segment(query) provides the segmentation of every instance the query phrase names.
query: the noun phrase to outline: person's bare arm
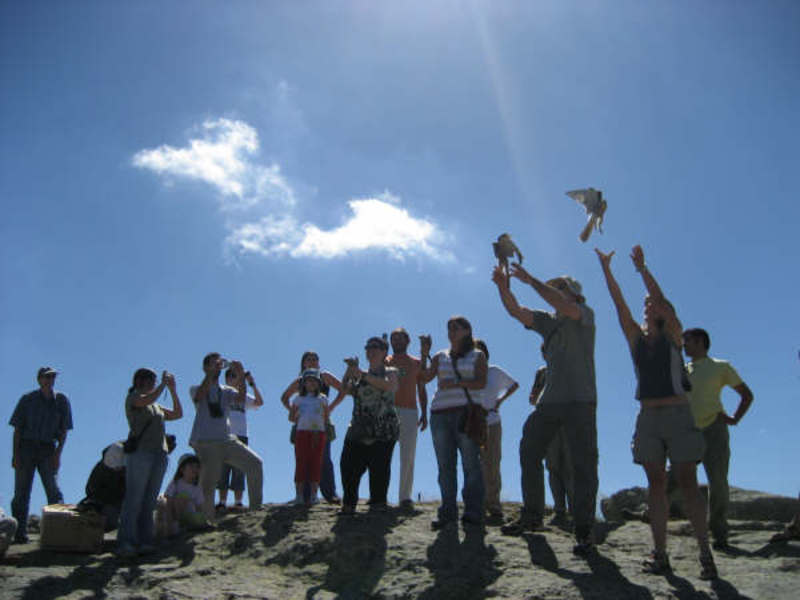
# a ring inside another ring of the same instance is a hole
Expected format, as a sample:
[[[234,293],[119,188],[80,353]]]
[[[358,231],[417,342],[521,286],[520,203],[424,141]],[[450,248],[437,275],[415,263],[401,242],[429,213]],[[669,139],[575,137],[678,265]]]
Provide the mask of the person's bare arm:
[[[738,423],[748,410],[754,398],[752,392],[745,382],[742,383],[734,387],[740,397],[740,402],[733,416],[732,417],[723,412],[723,420],[729,425],[737,425]]]
[[[640,325],[636,323],[626,302],[619,286],[611,270],[610,263],[615,252],[611,251],[610,253],[606,254],[595,248],[596,253],[600,262],[605,278],[609,292],[616,309],[619,323],[629,346],[632,346],[636,339],[642,334]]]
[[[246,383],[250,385],[253,390],[253,396],[254,400],[253,405],[255,407],[261,407],[264,403],[263,398],[260,391],[257,387],[255,380],[251,372],[247,372],[245,375],[245,379]]]
[[[424,385],[432,380],[436,375],[438,371],[438,357],[434,356],[432,360],[430,355],[431,347],[431,341],[429,336],[421,336],[421,351],[420,374],[420,378]],[[430,358],[432,363],[428,367],[428,361]]]
[[[327,371],[322,373],[322,379],[328,386],[333,388],[337,390],[341,390],[342,382],[333,375]]]
[[[427,409],[428,401],[427,393],[425,383],[422,379],[420,370],[417,379],[417,392],[420,410],[420,417],[418,424],[420,431],[424,431],[427,427],[428,423]]]
[[[664,328],[665,332],[674,344],[679,348],[683,346],[682,325],[674,309],[666,298],[658,283],[646,264],[644,254],[640,245],[635,245],[631,253],[631,258],[637,271],[640,273],[648,293],[658,314],[664,321]]]
[[[164,409],[163,408],[165,420],[169,421],[181,419],[183,415],[182,406],[177,393],[175,380],[173,375],[167,373],[167,377],[165,377],[166,385],[170,393],[172,400],[172,410]]]
[[[367,371],[361,372],[361,378],[374,387],[382,391],[392,392],[396,392],[399,384],[399,380],[395,369],[387,369],[385,374],[381,376],[372,374]]]
[[[580,320],[582,316],[578,302],[571,296],[566,294],[560,290],[534,277],[517,263],[512,263],[511,268],[510,275],[531,286],[542,298],[546,302],[560,314],[564,315],[574,320]]]
[[[519,383],[515,381],[505,392],[497,401],[496,406],[499,410],[500,405],[509,397],[519,388]]]
[[[299,379],[294,379],[289,385],[283,393],[280,398],[281,402],[288,411],[290,408],[289,400],[291,396],[298,392],[299,388]]]
[[[59,471],[61,457],[66,440],[67,436],[67,432],[65,429],[59,436],[57,440],[57,444],[53,456],[53,466],[55,471]]]
[[[167,373],[165,370],[162,374],[161,382],[150,392],[144,394],[140,394],[132,400],[132,404],[134,407],[139,408],[147,406],[155,402],[161,395],[166,385],[165,376]]]
[[[520,305],[510,289],[508,278],[501,267],[497,265],[493,272],[492,279],[497,286],[502,303],[509,315],[516,319],[526,327],[530,327],[533,323],[534,316],[532,310]]]
[[[449,389],[458,387],[469,390],[479,390],[485,388],[488,370],[488,364],[484,354],[479,353],[474,365],[474,378],[469,380],[458,379],[445,381],[440,381],[439,385],[440,389]]]

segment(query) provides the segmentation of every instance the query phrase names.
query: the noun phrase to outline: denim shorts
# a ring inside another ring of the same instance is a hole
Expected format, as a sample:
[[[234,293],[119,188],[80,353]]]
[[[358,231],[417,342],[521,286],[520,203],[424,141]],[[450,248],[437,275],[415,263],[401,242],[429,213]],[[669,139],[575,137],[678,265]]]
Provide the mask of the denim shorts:
[[[691,462],[697,463],[702,460],[705,449],[705,441],[702,433],[696,426],[688,403],[655,407],[642,406],[636,422],[635,432],[631,445],[634,462],[640,464],[648,462],[664,463],[668,457],[671,464]]]

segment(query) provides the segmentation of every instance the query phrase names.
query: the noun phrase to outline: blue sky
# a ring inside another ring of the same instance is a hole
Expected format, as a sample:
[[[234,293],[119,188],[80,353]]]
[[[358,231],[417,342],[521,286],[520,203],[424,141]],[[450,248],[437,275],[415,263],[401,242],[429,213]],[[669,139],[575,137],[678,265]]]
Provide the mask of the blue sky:
[[[187,388],[201,379],[201,357],[211,349],[242,360],[255,374],[267,404],[250,418],[252,445],[265,461],[265,501],[284,501],[292,496],[293,455],[279,394],[296,373],[303,350],[316,349],[324,367],[341,376],[344,356],[359,353],[368,337],[403,325],[414,335],[430,332],[436,349],[446,346],[446,318],[463,313],[489,345],[493,360],[516,378],[523,388],[504,405],[503,498],[520,499],[517,447],[541,340],[505,315],[489,277],[494,262],[490,242],[508,231],[526,254],[524,265],[541,278],[568,273],[580,280],[596,316],[601,495],[646,481],[628,451],[636,412],[633,369],[592,247],[617,250],[613,268],[636,315],[645,292],[626,255],[633,244],[643,243],[648,261],[686,326],[703,326],[711,333],[713,355],[731,360],[756,395],[752,410],[732,433],[731,484],[794,496],[798,492],[797,468],[781,458],[796,455],[800,399],[796,308],[798,204],[795,199],[800,123],[800,8],[795,2],[621,2],[370,2],[0,3],[0,245],[0,357],[6,422],[21,394],[34,388],[36,368],[49,363],[62,371],[57,384],[72,400],[75,424],[62,461],[61,484],[68,501],[78,501],[102,446],[127,435],[122,402],[136,367],[173,370],[187,411],[183,420],[169,426],[184,451],[193,416]],[[602,188],[609,203],[604,232],[582,245],[583,210],[563,193],[586,185]],[[427,431],[419,439],[415,491],[438,497],[433,447]],[[0,505],[8,511],[13,493],[10,427],[0,428]],[[543,308],[533,291],[514,284],[521,303]],[[349,401],[334,416],[341,435],[347,426]],[[45,503],[37,480],[31,508]],[[728,390],[723,399],[731,412],[737,398]]]

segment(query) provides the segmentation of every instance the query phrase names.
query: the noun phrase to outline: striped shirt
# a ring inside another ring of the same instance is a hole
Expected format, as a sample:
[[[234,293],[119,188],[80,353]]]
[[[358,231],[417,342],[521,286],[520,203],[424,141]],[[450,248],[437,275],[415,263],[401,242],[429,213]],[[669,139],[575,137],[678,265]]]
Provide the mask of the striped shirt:
[[[430,407],[431,412],[439,411],[466,405],[467,397],[464,389],[459,387],[447,389],[438,387]],[[454,381],[458,379],[456,375],[450,358],[449,351],[442,350],[435,355],[434,359],[438,359],[437,377],[439,384],[444,381]],[[475,365],[478,357],[484,355],[480,350],[474,349],[464,356],[457,359],[457,366],[462,380],[471,380],[475,378]],[[475,402],[481,402],[476,392],[470,392]]]

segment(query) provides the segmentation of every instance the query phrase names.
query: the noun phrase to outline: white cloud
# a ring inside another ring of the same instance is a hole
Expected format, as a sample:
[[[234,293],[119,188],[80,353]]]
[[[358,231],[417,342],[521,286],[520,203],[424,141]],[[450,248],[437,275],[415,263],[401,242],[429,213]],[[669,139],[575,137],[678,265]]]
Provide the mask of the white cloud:
[[[399,198],[387,193],[375,198],[356,199],[347,202],[352,214],[341,226],[326,231],[311,223],[299,225],[293,217],[276,218],[272,216],[266,217],[255,223],[248,223],[235,229],[228,238],[228,243],[241,254],[253,253],[269,256],[289,255],[295,258],[308,257],[326,259],[338,258],[355,252],[371,250],[385,251],[392,257],[399,260],[415,256],[424,256],[441,261],[453,261],[453,256],[444,246],[446,237],[436,224],[426,219],[413,217],[406,209],[401,207]]]
[[[188,145],[182,148],[164,145],[154,149],[146,149],[136,153],[132,159],[134,166],[147,169],[163,176],[198,180],[214,186],[221,195],[223,208],[250,206],[263,201],[292,205],[295,201],[293,190],[282,176],[278,165],[263,166],[251,161],[259,148],[258,132],[245,122],[221,118],[204,122],[201,127],[201,137],[189,140]]]
[[[348,202],[350,213],[341,225],[327,230],[312,222],[300,223],[294,190],[281,173],[279,165],[263,166],[253,160],[259,149],[259,138],[255,129],[245,122],[221,118],[203,122],[199,136],[189,140],[186,146],[181,148],[166,145],[137,152],[132,159],[133,166],[149,170],[166,178],[179,178],[207,183],[218,191],[221,209],[229,215],[224,221],[229,232],[226,241],[226,253],[229,258],[250,254],[275,257],[334,259],[358,252],[379,250],[398,260],[422,256],[440,261],[453,261],[453,256],[447,249],[447,237],[431,219],[414,217],[401,203],[399,198],[386,192],[376,197],[353,199]],[[286,101],[285,84],[280,85],[281,98]],[[235,219],[228,211],[236,208]]]

